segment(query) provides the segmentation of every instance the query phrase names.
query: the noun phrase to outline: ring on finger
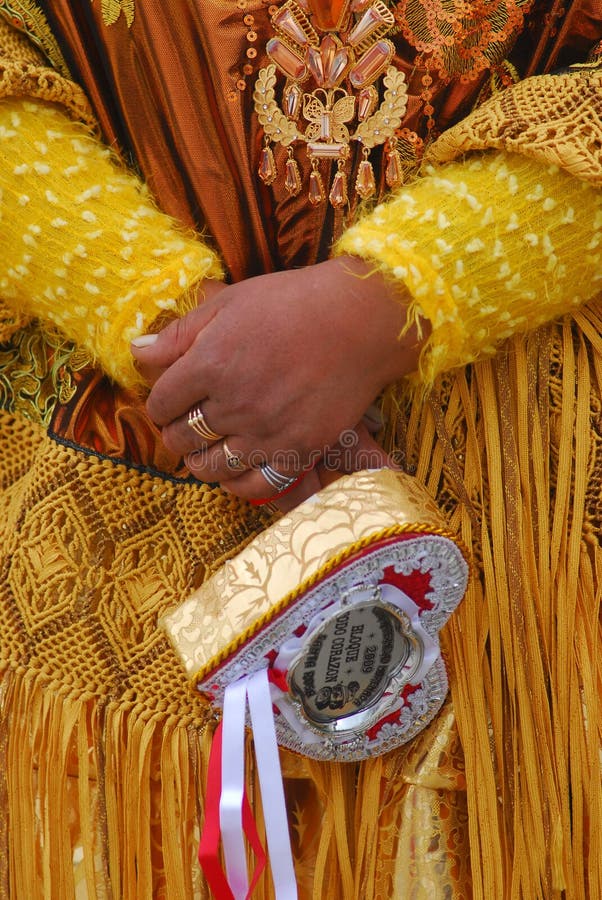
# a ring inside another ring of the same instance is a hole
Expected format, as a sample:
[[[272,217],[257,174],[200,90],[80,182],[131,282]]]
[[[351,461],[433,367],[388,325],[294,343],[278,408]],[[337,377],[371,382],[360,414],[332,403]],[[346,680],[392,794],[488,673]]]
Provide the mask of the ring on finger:
[[[214,431],[209,426],[199,406],[198,405],[189,411],[188,416],[188,425],[205,440],[212,442],[221,440],[223,436]]]
[[[276,470],[267,463],[263,463],[259,466],[259,470],[269,485],[280,492],[292,486],[297,479],[296,475],[291,477],[283,475]]]
[[[229,469],[233,471],[243,471],[247,468],[242,461],[241,455],[231,450],[225,440],[223,440],[222,447],[226,460],[226,464]]]

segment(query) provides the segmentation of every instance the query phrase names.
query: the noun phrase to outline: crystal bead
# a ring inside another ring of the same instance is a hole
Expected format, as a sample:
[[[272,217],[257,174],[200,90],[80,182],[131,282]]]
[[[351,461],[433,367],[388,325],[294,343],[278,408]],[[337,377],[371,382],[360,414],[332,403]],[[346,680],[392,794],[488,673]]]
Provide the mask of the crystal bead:
[[[338,159],[343,159],[349,157],[349,145],[335,142],[325,143],[318,141],[313,142],[311,141],[307,143],[307,150],[311,159],[317,158]]]
[[[358,89],[374,81],[386,67],[393,56],[394,48],[391,42],[387,40],[379,40],[368,50],[363,55],[358,62],[354,65],[349,74],[349,78],[353,86]]]
[[[341,80],[349,64],[349,51],[345,48],[340,48],[325,67],[325,86],[329,89],[335,87]]]
[[[319,86],[331,89],[341,80],[349,64],[349,52],[345,47],[340,47],[329,34],[322,41],[319,49],[313,47],[309,48],[306,58],[311,73]]]
[[[277,175],[277,171],[274,158],[273,153],[270,147],[266,146],[261,151],[258,173],[262,181],[267,185],[272,184]]]
[[[375,108],[378,100],[378,94],[376,90],[373,86],[367,86],[369,87],[362,88],[358,95],[358,117],[359,121],[364,121],[371,115]]]
[[[341,171],[339,171],[335,174],[329,195],[330,204],[335,208],[339,208],[347,204],[348,200],[347,181],[345,173]]]
[[[284,8],[277,12],[272,21],[273,25],[290,37],[299,45],[304,46],[309,43],[308,38],[302,27],[290,9]]]
[[[266,45],[266,51],[269,57],[284,74],[295,80],[301,80],[307,76],[307,68],[303,59],[282,41],[278,38],[271,38]]]
[[[390,152],[385,172],[385,179],[389,188],[393,189],[402,185],[404,180],[403,169],[399,152],[395,149]]]
[[[368,37],[377,29],[383,25],[390,27],[394,24],[394,18],[390,16],[391,21],[389,22],[378,8],[372,7],[367,10],[348,35],[347,41],[351,46],[355,47]]]
[[[301,189],[301,179],[298,166],[295,160],[290,157],[287,161],[285,169],[285,185],[286,189],[291,196],[297,196]]]
[[[376,185],[372,165],[369,160],[363,160],[360,164],[355,184],[355,190],[360,197],[365,200],[373,196],[376,191]]]
[[[293,84],[286,87],[283,94],[283,107],[288,119],[297,120],[300,110],[302,95],[302,90],[298,85]]]
[[[325,77],[322,56],[319,49],[310,46],[306,55],[307,65],[311,74],[316,82],[320,87],[324,86]]]
[[[312,205],[317,205],[324,201],[325,195],[323,183],[320,173],[316,170],[311,171],[309,181],[309,193],[308,197],[309,201]]]

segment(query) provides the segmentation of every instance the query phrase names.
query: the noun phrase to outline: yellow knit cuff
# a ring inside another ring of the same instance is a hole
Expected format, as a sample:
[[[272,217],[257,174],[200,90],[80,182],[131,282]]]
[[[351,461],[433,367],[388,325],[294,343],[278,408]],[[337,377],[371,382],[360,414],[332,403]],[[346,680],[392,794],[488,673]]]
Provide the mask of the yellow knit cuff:
[[[602,288],[602,191],[553,167],[516,155],[493,151],[435,169],[382,204],[345,232],[335,249],[336,254],[353,254],[372,262],[388,277],[405,284],[413,298],[409,312],[410,323],[422,317],[429,320],[433,329],[421,356],[420,379],[429,385],[440,372],[494,353],[502,339],[544,324],[596,295]]]
[[[130,353],[129,341],[150,329],[159,315],[185,313],[196,301],[196,287],[206,278],[222,278],[222,267],[215,253],[193,234],[185,232],[153,204],[144,185],[117,162],[111,152],[58,109],[35,101],[7,100],[0,103],[0,183],[2,226],[0,230],[0,296],[13,309],[59,328],[68,339],[87,349],[102,369],[123,385],[130,386],[140,381]]]

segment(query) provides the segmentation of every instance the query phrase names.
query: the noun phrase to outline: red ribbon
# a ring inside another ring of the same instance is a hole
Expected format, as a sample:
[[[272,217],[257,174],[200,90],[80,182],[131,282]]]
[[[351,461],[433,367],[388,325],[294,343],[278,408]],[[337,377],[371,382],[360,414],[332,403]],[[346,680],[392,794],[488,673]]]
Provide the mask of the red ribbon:
[[[221,773],[222,767],[222,725],[221,721],[215,732],[211,748],[208,767],[208,778],[205,811],[205,820],[198,852],[198,859],[210,888],[217,900],[235,900],[221,864],[219,849],[221,835],[219,811],[222,783]],[[250,898],[266,866],[266,853],[261,843],[246,791],[243,797],[242,819],[244,833],[258,860],[252,876],[246,899]]]

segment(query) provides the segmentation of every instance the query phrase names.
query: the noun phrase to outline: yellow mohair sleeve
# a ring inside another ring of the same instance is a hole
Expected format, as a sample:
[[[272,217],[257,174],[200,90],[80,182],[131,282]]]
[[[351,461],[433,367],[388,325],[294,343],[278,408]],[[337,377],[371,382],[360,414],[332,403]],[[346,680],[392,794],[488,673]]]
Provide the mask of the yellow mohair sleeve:
[[[421,355],[420,380],[429,385],[442,372],[492,354],[501,340],[549,322],[591,298],[602,289],[602,191],[562,170],[516,154],[488,151],[426,171],[424,176],[378,207],[345,232],[335,249],[337,254],[352,254],[373,262],[388,277],[403,282],[413,297],[409,321],[428,319],[432,330]]]
[[[130,340],[151,329],[154,321],[167,314],[183,314],[196,303],[196,288],[203,279],[223,276],[218,256],[194,234],[183,231],[154,205],[144,185],[117,162],[112,152],[56,107],[27,100],[9,99],[0,103],[0,296],[5,307],[59,329],[68,339],[85,348],[106,373],[126,387],[140,382],[129,348]]]

